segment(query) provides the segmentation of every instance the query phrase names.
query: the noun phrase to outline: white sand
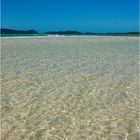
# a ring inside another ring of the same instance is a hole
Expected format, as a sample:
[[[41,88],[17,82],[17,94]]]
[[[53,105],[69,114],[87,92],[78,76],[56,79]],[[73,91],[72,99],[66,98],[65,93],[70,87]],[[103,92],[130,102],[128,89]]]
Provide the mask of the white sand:
[[[138,86],[138,60],[139,54],[138,37],[46,37],[42,37],[18,37],[2,38],[1,54],[2,68],[2,139],[5,140],[108,140],[137,140],[139,127],[138,126],[138,95],[139,91]]]

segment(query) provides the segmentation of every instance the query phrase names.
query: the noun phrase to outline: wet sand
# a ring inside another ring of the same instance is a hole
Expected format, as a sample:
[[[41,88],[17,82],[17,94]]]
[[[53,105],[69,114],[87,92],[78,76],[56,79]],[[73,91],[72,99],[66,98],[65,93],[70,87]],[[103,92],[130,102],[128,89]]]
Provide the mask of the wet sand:
[[[2,111],[1,115],[2,119],[2,140],[138,140],[139,124],[138,125],[139,113],[138,107],[139,105],[138,68],[139,48],[138,37],[22,37],[18,38],[14,37],[8,38],[1,38],[1,71],[2,69],[1,77],[2,81],[1,90],[2,88],[1,101]]]

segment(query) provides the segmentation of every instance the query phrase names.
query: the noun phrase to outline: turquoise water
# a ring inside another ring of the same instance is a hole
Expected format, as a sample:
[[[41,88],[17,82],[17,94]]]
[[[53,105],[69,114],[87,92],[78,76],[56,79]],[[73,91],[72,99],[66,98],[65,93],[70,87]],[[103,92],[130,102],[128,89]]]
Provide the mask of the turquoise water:
[[[68,36],[66,37],[73,36],[124,36],[137,37],[140,35],[136,34],[120,34],[122,33],[118,34],[104,34],[100,33],[102,34],[98,33],[96,34],[95,35],[93,34],[94,35],[90,34],[92,35],[88,34],[90,35],[86,34],[81,35],[83,34],[79,35],[75,34],[67,35],[69,34],[57,35],[58,34],[54,35],[52,34],[53,35],[49,34],[1,34],[1,37],[21,37],[25,36],[23,37],[30,36]]]
[[[49,36],[45,34],[1,34],[1,37],[17,37],[20,36],[18,37],[27,36]]]
[[[11,140],[33,140],[37,139],[42,140],[105,140],[126,140],[137,140],[138,138],[139,127],[138,120],[139,119],[138,110],[139,101],[138,74],[139,43],[137,37],[28,37],[23,38],[2,38],[1,54],[2,70],[2,135],[2,139]]]

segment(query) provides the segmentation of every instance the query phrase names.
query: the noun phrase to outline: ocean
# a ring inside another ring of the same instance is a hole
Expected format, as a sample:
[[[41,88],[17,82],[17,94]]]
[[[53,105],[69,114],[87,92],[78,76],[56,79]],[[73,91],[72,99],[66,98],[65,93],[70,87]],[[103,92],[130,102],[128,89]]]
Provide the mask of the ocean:
[[[1,104],[2,110],[1,114],[2,130],[2,139],[5,140],[138,140],[139,130],[139,48],[139,37],[107,36],[88,36],[84,37],[77,36],[59,37],[35,36],[31,37],[1,37]]]

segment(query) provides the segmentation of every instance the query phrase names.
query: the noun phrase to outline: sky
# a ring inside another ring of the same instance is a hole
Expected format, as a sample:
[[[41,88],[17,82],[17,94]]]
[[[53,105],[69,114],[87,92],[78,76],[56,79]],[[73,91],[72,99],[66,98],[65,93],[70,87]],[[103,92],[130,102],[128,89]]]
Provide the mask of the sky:
[[[18,29],[22,30],[34,29],[40,32],[52,31],[69,30],[75,30],[85,32],[125,32],[138,31],[139,25],[139,0],[1,0],[1,28],[7,28]]]

